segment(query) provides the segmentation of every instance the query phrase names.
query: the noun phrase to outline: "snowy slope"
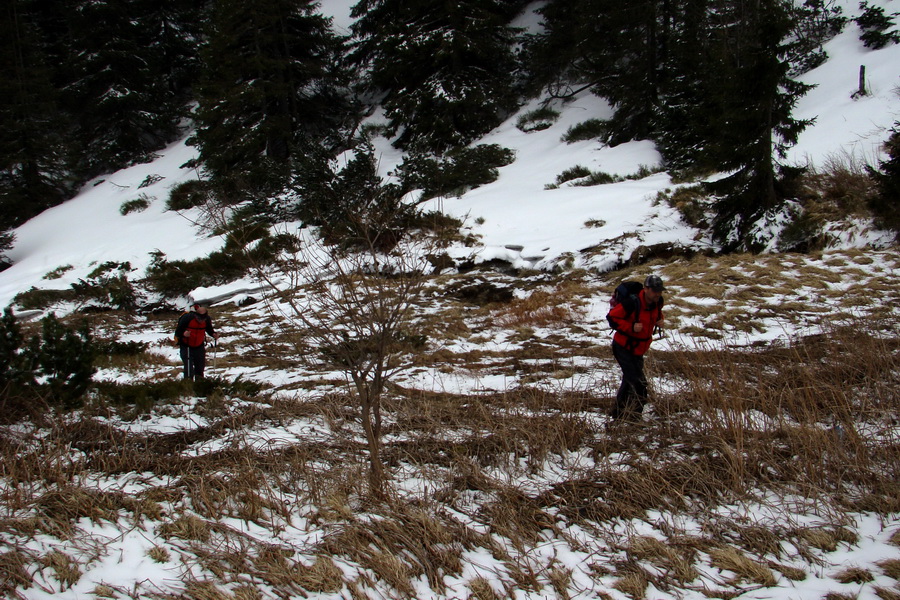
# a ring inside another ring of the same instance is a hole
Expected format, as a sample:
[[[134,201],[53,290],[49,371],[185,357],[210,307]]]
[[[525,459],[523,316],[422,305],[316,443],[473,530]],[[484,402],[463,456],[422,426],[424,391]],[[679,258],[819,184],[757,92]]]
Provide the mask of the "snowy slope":
[[[673,186],[664,172],[638,180],[590,187],[545,188],[564,170],[577,165],[626,177],[642,167],[656,167],[661,159],[652,144],[642,140],[610,148],[596,142],[563,143],[559,138],[574,123],[610,115],[610,107],[600,99],[585,93],[574,102],[558,107],[563,116],[548,130],[526,134],[515,128],[516,114],[481,140],[514,149],[517,161],[501,169],[499,180],[458,197],[433,200],[427,205],[465,219],[467,226],[482,239],[478,259],[504,258],[518,266],[546,268],[562,262],[608,269],[639,246],[667,242],[702,245],[673,209],[653,203],[658,192]],[[154,162],[126,169],[91,182],[75,198],[36,217],[15,231],[17,242],[9,254],[14,266],[0,274],[0,306],[8,305],[16,294],[31,287],[66,288],[105,261],[129,262],[138,277],[147,268],[152,251],[160,250],[171,259],[189,259],[205,255],[223,244],[195,224],[201,216],[198,210],[181,213],[163,211],[171,187],[198,174],[181,166],[196,153],[180,141],[161,152]],[[826,47],[830,60],[801,79],[818,86],[798,103],[797,117],[816,119],[789,154],[791,162],[820,165],[831,156],[855,156],[873,162],[900,113],[898,66],[900,62],[900,44],[876,51],[865,50],[858,38],[858,29],[852,22]],[[344,32],[349,25],[352,0],[326,0],[322,11],[335,16],[335,26]],[[403,158],[386,139],[378,138],[380,166],[386,176]],[[121,203],[143,195],[153,202],[147,211],[121,215]],[[871,95],[854,101],[859,64],[866,64]],[[886,243],[888,236],[859,238],[849,244]],[[164,178],[143,189],[140,184],[151,174]],[[535,16],[529,12],[521,20],[523,25],[534,26]],[[581,249],[597,247],[589,259],[581,257]],[[48,280],[45,276],[55,270],[65,271],[60,278]],[[859,9],[849,1],[844,13],[852,16]],[[456,256],[469,256],[471,249],[455,249]],[[535,100],[518,113],[534,109]]]

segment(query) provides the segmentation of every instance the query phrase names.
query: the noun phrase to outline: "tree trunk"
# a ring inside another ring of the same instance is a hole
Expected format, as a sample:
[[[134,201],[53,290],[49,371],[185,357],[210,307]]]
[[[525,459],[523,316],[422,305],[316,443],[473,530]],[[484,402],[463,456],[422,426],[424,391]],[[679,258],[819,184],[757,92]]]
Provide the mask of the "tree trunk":
[[[370,493],[376,498],[381,499],[385,498],[384,471],[380,455],[381,446],[380,433],[380,399],[373,396],[370,389],[364,389],[360,394],[363,427],[365,432],[369,451],[369,479]]]

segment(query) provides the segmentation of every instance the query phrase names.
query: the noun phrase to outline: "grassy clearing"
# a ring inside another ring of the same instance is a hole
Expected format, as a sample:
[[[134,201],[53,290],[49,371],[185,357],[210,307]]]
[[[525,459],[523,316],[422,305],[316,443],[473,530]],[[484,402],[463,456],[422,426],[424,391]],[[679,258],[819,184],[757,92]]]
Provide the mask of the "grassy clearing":
[[[839,567],[830,557],[863,543],[853,526],[860,513],[876,514],[893,524],[900,509],[900,441],[895,420],[900,396],[900,347],[895,289],[882,285],[873,265],[899,265],[892,254],[846,254],[820,257],[788,256],[781,272],[775,257],[720,257],[661,263],[602,279],[587,274],[519,282],[498,276],[497,285],[518,286],[510,302],[475,306],[437,295],[435,311],[422,318],[431,343],[413,367],[446,375],[502,375],[514,384],[475,394],[396,382],[384,403],[385,461],[392,478],[390,498],[376,504],[366,492],[366,451],[355,402],[327,374],[310,373],[304,390],[249,388],[228,381],[203,393],[179,383],[108,388],[76,418],[49,414],[31,426],[4,427],[0,438],[0,595],[25,598],[34,588],[49,594],[79,589],[108,550],[109,538],[92,533],[97,526],[147,537],[146,561],[167,570],[170,590],[150,581],[128,589],[90,584],[93,597],[251,599],[329,595],[351,598],[441,598],[575,597],[587,588],[597,598],[679,596],[734,598],[749,590],[824,577],[835,588],[868,584],[883,600],[896,600],[895,582],[900,576],[900,556]],[[648,364],[656,393],[644,423],[607,433],[604,418],[617,384],[601,312],[613,280],[639,277],[650,269],[661,273],[669,286],[670,345],[654,349]],[[261,329],[259,313],[224,308],[214,315],[224,335],[219,364],[236,367],[299,369],[289,343],[258,344],[244,334]],[[730,342],[745,328],[769,327],[776,320],[793,333],[773,342],[736,348]],[[155,352],[104,365],[120,372],[154,372],[165,366]],[[154,425],[178,415],[189,415],[191,426],[174,432]],[[870,300],[835,320],[847,295]],[[551,546],[582,558],[573,565],[544,550]],[[900,549],[900,528],[884,530],[883,541]],[[823,325],[812,334],[801,328],[814,317]],[[122,333],[147,322],[122,323]],[[472,567],[489,562],[490,574]]]

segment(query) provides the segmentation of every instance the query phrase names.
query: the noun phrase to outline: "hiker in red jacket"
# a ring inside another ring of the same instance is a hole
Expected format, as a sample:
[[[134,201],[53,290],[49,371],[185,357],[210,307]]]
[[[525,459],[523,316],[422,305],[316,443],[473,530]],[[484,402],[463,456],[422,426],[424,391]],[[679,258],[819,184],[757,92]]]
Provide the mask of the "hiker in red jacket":
[[[211,319],[207,312],[207,308],[198,303],[194,303],[191,307],[191,311],[186,313],[180,317],[174,335],[180,349],[180,355],[184,364],[184,379],[195,380],[203,379],[206,359],[205,344],[207,334],[217,340],[218,336],[214,330]]]
[[[613,353],[622,371],[622,381],[616,397],[616,403],[610,415],[613,423],[623,421],[639,421],[648,397],[648,387],[644,369],[644,355],[649,348],[656,328],[662,326],[663,318],[662,312],[663,300],[662,293],[665,289],[661,278],[656,275],[651,275],[646,278],[642,289],[627,301],[620,302],[611,309],[607,317],[615,331],[612,347]]]

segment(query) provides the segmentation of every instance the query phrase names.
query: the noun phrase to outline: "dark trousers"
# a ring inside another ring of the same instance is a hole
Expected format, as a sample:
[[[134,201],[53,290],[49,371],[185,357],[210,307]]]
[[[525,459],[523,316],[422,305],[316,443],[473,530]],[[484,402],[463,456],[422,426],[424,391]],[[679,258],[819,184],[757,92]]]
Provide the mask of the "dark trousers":
[[[196,380],[203,379],[203,375],[205,367],[205,346],[192,347],[185,345],[180,345],[180,352],[181,358],[184,364],[184,379]]]
[[[644,370],[644,361],[643,356],[636,356],[617,343],[613,343],[612,347],[614,356],[622,371],[622,381],[616,397],[616,402],[611,414],[612,420],[629,419],[638,419],[647,401],[648,395],[648,386]]]

